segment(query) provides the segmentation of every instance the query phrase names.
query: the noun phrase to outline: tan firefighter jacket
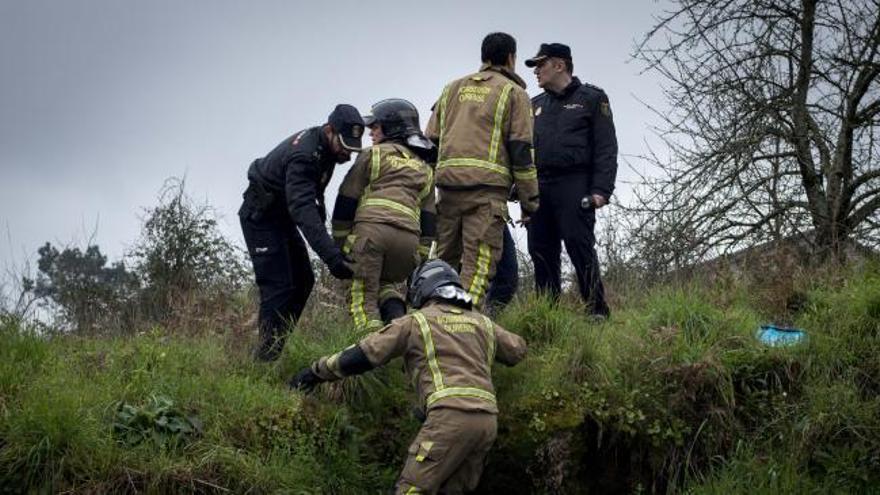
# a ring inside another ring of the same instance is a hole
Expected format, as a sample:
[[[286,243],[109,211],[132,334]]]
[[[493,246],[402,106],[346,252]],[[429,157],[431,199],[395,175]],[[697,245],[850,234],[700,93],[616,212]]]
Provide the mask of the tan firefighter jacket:
[[[426,411],[440,406],[468,411],[498,412],[491,373],[494,360],[511,367],[523,359],[527,350],[526,342],[519,336],[502,328],[480,313],[440,302],[430,302],[424,308],[397,319],[384,328],[365,337],[357,344],[374,367],[382,366],[395,357],[403,356],[406,370]],[[334,380],[344,377],[338,365],[340,353],[321,358],[313,364],[312,371],[323,380]]]
[[[370,222],[390,225],[422,235],[421,246],[429,246],[435,237],[434,226],[435,205],[433,169],[401,143],[383,142],[362,151],[341,184],[333,214],[333,236],[339,245],[344,245],[355,222]]]
[[[436,172],[436,183],[439,188],[468,189],[484,186],[492,186],[508,190],[515,182],[518,196],[524,211],[535,212],[538,206],[537,174],[533,161],[532,139],[533,123],[531,102],[521,78],[507,68],[485,64],[475,73],[449,83],[435,105],[425,135],[439,144],[439,154]]]

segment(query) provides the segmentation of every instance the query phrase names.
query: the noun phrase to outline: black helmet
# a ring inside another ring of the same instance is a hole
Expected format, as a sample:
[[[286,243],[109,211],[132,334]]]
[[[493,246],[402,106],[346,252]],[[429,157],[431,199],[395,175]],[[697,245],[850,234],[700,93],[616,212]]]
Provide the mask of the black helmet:
[[[420,128],[418,111],[414,105],[405,99],[391,98],[380,101],[372,106],[370,115],[364,117],[365,123],[368,127],[378,123],[381,127],[382,131],[386,138],[403,140],[409,147],[427,150],[434,148],[434,144],[423,135]]]
[[[412,307],[419,309],[430,299],[435,297],[449,300],[467,307],[471,306],[470,296],[463,290],[461,280],[457,272],[447,263],[437,258],[423,263],[413,271],[408,280],[407,302]]]

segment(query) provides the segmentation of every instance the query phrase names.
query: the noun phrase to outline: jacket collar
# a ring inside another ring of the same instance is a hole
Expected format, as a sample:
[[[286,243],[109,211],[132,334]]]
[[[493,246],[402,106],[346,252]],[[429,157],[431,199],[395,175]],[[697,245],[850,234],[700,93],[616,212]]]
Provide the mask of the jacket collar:
[[[497,65],[493,65],[489,63],[485,63],[480,67],[480,71],[491,71],[499,73],[511,80],[519,86],[524,89],[526,88],[526,84],[522,78],[517,74],[511,70],[506,67]]]
[[[578,77],[572,77],[571,82],[559,93],[554,92],[546,89],[546,93],[557,98],[565,98],[569,96],[577,90],[582,84]]]

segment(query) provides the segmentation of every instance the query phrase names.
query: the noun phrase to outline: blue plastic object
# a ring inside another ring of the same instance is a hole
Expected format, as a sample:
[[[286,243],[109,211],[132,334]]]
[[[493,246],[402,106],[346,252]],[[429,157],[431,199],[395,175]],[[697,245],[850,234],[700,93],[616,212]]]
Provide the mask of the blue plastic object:
[[[756,332],[756,338],[764,344],[775,347],[780,346],[788,346],[796,344],[806,340],[807,334],[804,330],[796,328],[784,327],[780,327],[772,324],[763,325]]]

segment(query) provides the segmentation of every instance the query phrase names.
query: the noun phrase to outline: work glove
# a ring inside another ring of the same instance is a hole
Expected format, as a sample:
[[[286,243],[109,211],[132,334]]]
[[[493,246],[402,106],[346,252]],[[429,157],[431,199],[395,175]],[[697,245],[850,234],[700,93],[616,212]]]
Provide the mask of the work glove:
[[[310,393],[318,385],[324,381],[319,377],[308,367],[307,367],[300,370],[288,383],[290,389],[306,393]]]
[[[346,258],[344,254],[341,253],[327,264],[332,275],[336,278],[342,280],[352,279],[354,273],[349,265],[350,261]]]

